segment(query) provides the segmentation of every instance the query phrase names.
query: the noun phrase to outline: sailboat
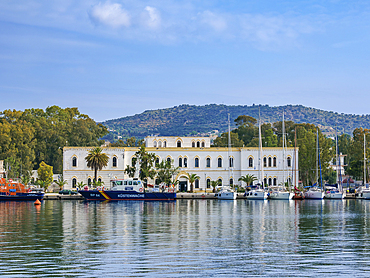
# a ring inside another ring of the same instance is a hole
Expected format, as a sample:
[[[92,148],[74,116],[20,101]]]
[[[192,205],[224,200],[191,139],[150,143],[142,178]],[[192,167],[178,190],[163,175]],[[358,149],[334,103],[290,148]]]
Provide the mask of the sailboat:
[[[370,188],[367,186],[366,181],[366,143],[365,130],[364,133],[364,163],[363,168],[364,166],[363,177],[363,185],[361,191],[361,195],[360,193],[361,198],[368,200],[370,200]]]
[[[286,143],[285,134],[285,128],[284,111],[283,113],[282,129],[283,149],[283,185],[278,186],[270,187],[271,191],[270,190],[269,197],[270,199],[281,200],[289,200],[293,198],[294,194],[295,193],[290,192],[290,183],[288,190],[286,190],[285,185],[285,164],[286,160],[285,155],[285,147]]]
[[[336,133],[336,164],[335,162],[336,168],[336,173],[337,187],[334,187],[326,186],[325,191],[325,195],[323,196],[327,199],[343,199],[344,196],[343,193],[341,178],[341,174],[340,157],[338,161],[338,147],[337,130]]]
[[[264,173],[263,175],[262,155],[262,141],[261,130],[261,126],[260,111],[259,114],[259,169],[260,181],[256,188],[251,190],[245,194],[246,199],[255,200],[266,200],[268,197],[268,193],[264,190],[263,183],[264,178],[263,180]]]
[[[217,194],[217,198],[221,200],[235,200],[237,195],[235,191],[232,189],[230,185],[228,186],[222,186],[221,190]],[[230,156],[231,145],[230,126],[230,114],[228,114],[228,177],[230,178],[228,178],[230,181],[231,173],[230,175],[231,170]]]
[[[316,183],[311,187],[310,187],[308,191],[304,192],[305,199],[323,199],[324,197],[324,192],[322,188],[322,184],[321,165],[319,147],[319,140],[318,129],[317,131],[317,141],[316,160]],[[320,165],[320,173],[321,187],[317,186],[318,181],[319,181],[318,175],[319,167],[319,163]]]

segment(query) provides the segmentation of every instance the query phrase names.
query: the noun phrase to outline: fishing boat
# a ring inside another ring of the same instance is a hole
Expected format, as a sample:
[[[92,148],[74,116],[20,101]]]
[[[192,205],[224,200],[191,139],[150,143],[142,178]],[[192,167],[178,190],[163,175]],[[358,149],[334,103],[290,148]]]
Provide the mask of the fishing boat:
[[[33,189],[26,186],[19,182],[20,181],[10,179],[0,178],[0,201],[36,201],[37,199],[40,201],[44,198],[44,194],[43,190]]]
[[[286,185],[272,186],[269,187],[269,197],[270,199],[281,200],[289,200],[293,199],[294,193],[290,191],[290,185],[289,183],[288,190],[284,187]],[[286,146],[285,139],[286,141],[285,134],[285,128],[284,113],[283,111],[282,129],[283,149],[283,180],[285,185],[285,147]]]
[[[130,200],[153,201],[161,201],[176,200],[176,193],[174,192],[174,188],[164,189],[162,191],[153,189],[145,189],[143,184],[141,180],[133,178],[129,179],[122,179],[112,180],[111,182],[113,186],[109,189],[105,189],[104,187],[99,187],[95,189],[90,190],[87,186],[82,190],[77,191],[87,200],[92,202],[92,200],[99,201],[109,201]]]
[[[268,197],[268,192],[264,189],[263,182],[263,178],[264,174],[263,173],[262,154],[262,143],[261,128],[260,111],[259,113],[259,175],[260,181],[257,186],[253,188],[249,191],[245,193],[245,195],[246,199],[255,200],[266,200]]]
[[[317,140],[316,159],[316,181],[312,187],[308,187],[310,188],[308,190],[304,192],[305,199],[323,199],[324,197],[324,191],[322,188],[322,180],[321,165],[319,147],[319,140],[318,129],[317,132]],[[320,175],[321,187],[317,186],[317,182],[319,181],[318,175],[319,169],[319,164],[320,166]]]
[[[235,191],[233,190],[231,186],[222,186],[221,190],[217,193],[214,195],[220,200],[235,200],[237,195]],[[232,176],[230,172],[231,172],[231,167],[232,167],[231,163],[231,159],[230,152],[231,148],[230,121],[230,114],[228,114],[228,171],[229,175],[227,176],[231,177]]]

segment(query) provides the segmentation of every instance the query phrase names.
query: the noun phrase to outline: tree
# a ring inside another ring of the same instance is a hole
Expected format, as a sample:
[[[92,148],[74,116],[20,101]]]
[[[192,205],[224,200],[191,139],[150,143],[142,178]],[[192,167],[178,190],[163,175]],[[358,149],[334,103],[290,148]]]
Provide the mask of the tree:
[[[143,181],[149,178],[153,179],[154,178],[156,174],[156,170],[154,168],[154,164],[156,157],[154,153],[148,153],[146,150],[144,145],[141,145],[139,149],[135,154],[132,161],[132,166],[128,165],[124,171],[126,173],[131,177],[134,177],[136,172],[138,169],[136,169],[137,161],[139,165],[139,179]]]
[[[213,189],[213,193],[215,193],[216,189],[216,187],[221,183],[217,180],[215,181],[210,181],[210,185],[211,185]]]
[[[67,184],[67,181],[63,179],[63,175],[61,173],[59,176],[58,174],[58,179],[55,183],[58,185],[60,190],[63,190],[65,184]]]
[[[53,167],[48,165],[44,162],[42,161],[39,166],[39,169],[37,170],[38,174],[38,180],[43,187],[44,187],[46,191],[47,189],[53,180]]]
[[[228,132],[221,134],[221,136],[216,138],[214,142],[213,147],[228,147]],[[236,133],[231,132],[230,136],[231,142],[230,142],[232,147],[243,147],[243,142],[238,138],[238,134]]]
[[[187,176],[184,177],[189,181],[190,185],[190,192],[193,192],[193,186],[194,182],[200,178],[199,176],[195,174],[191,174],[187,173]]]
[[[156,166],[157,172],[156,177],[157,178],[159,183],[164,183],[168,185],[171,184],[175,184],[176,181],[173,181],[173,177],[179,172],[179,167],[174,167],[173,168],[172,163],[167,163],[167,161],[162,161],[157,165]]]
[[[247,184],[246,187],[250,187],[248,186],[253,183],[253,182],[258,179],[253,175],[248,174],[244,176],[242,176],[237,180],[240,181],[245,182]]]
[[[87,167],[91,168],[94,172],[94,182],[97,181],[97,172],[101,170],[108,165],[108,160],[109,160],[108,156],[104,153],[102,153],[102,149],[100,147],[96,147],[89,151],[88,155],[84,158],[87,162]]]

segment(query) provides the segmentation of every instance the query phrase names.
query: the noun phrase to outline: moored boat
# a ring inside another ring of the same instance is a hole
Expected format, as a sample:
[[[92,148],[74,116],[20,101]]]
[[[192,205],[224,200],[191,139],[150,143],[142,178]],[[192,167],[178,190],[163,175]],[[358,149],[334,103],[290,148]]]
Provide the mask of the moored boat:
[[[42,200],[44,196],[44,192],[42,191],[32,189],[27,187],[18,181],[14,181],[11,179],[7,180],[4,178],[0,178],[0,201],[36,201],[37,199],[41,201]]]
[[[87,188],[77,191],[87,200],[108,201],[131,200],[154,201],[161,201],[176,200],[176,194],[173,189],[164,190],[160,192],[159,190],[145,190],[143,183],[137,179],[125,179],[123,180],[116,180],[110,181],[113,183],[113,187],[109,189],[102,188],[98,188],[91,190]]]

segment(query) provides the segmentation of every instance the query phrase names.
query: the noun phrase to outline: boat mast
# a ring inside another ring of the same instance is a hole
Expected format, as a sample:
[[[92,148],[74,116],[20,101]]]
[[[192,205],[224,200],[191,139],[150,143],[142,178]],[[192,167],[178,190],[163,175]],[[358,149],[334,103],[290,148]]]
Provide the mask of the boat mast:
[[[294,153],[294,186],[295,188],[293,189],[297,188],[296,171],[297,170],[296,167],[296,151],[297,139],[296,132],[297,128],[295,126],[295,136],[294,140],[295,138]]]
[[[282,131],[283,147],[283,183],[285,187],[285,181],[286,183],[285,176],[285,164],[286,160],[285,153],[285,128],[284,111],[283,109],[283,114],[282,127]],[[290,187],[289,183],[288,186],[288,187]],[[290,192],[290,188],[289,188],[289,192]]]
[[[230,174],[231,160],[230,153],[231,147],[231,143],[230,126],[230,113],[228,113],[228,167],[229,165],[228,169],[228,173],[229,187],[230,185],[230,179],[231,175]]]
[[[319,139],[318,134],[318,129],[317,129],[316,148],[316,183],[320,182],[319,181],[318,174],[318,162],[319,164],[318,159],[319,161],[318,154],[319,144],[318,137]]]
[[[366,142],[365,129],[364,132],[364,183],[363,181],[365,188],[366,186]]]
[[[264,185],[264,177],[262,156],[262,143],[261,126],[260,109],[259,107],[259,161],[260,179],[262,186],[263,189]]]
[[[319,160],[318,162],[320,166],[320,176],[321,190],[323,190],[322,176],[321,167],[320,152],[319,144],[319,140],[318,129],[317,130],[317,134],[318,150],[318,160]]]
[[[339,172],[338,163],[338,146],[337,131],[337,126],[335,131],[336,137],[335,136],[336,142],[335,140],[336,144],[336,180],[338,187],[339,190],[339,175],[338,170]]]

